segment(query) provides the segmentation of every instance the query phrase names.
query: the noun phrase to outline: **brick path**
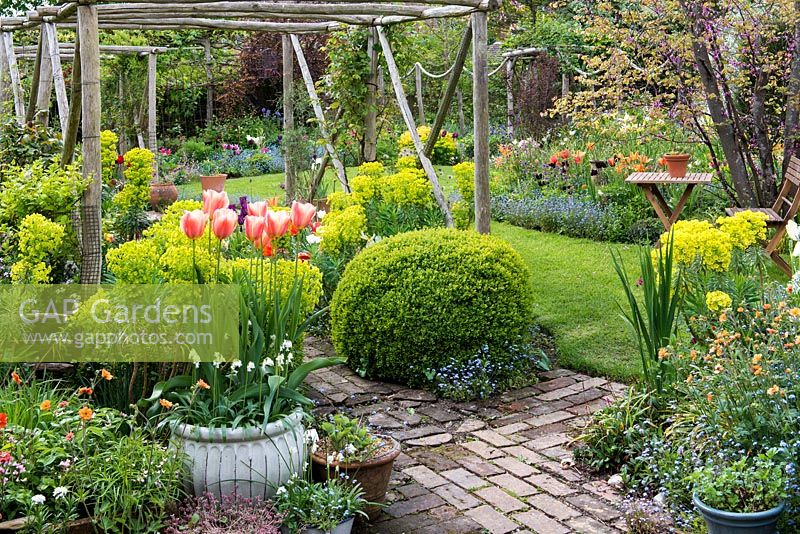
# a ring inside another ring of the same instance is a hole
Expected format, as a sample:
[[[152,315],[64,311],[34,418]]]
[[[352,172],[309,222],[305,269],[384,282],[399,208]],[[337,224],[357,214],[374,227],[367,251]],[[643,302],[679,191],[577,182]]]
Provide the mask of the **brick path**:
[[[601,480],[594,479],[572,466],[571,439],[586,422],[590,414],[606,405],[625,386],[562,369],[542,373],[541,382],[488,401],[461,403],[438,400],[430,392],[362,379],[344,366],[314,372],[309,379],[320,415],[343,409],[368,420],[373,427],[402,441],[403,452],[396,462],[387,499],[389,505],[374,524],[357,528],[358,532],[388,534],[415,533],[452,534],[488,532],[492,534],[520,533],[561,534],[572,532],[594,534],[625,532],[625,525],[617,506],[622,497]],[[332,355],[334,351],[328,342],[317,338],[307,339],[306,356]]]

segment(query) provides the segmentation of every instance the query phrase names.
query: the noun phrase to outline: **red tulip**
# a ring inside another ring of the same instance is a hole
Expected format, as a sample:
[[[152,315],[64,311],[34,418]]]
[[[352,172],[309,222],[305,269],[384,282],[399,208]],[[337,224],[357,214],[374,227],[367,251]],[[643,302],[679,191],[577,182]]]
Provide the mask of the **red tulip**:
[[[552,155],[550,159],[550,163],[554,165],[558,163],[559,160],[557,155]]]
[[[180,223],[180,228],[189,239],[194,240],[198,239],[203,235],[208,219],[208,215],[201,210],[195,210],[190,212],[186,211],[182,217]]]
[[[216,211],[211,226],[215,236],[220,240],[226,239],[232,235],[238,224],[238,214],[233,210],[229,208],[224,208]]]
[[[124,164],[124,156],[119,154],[116,160],[117,165],[120,165]]]
[[[248,214],[254,216],[265,217],[268,209],[268,203],[265,201],[259,201],[259,202],[248,203]]]
[[[321,223],[316,221],[310,224],[310,228],[312,232],[312,233],[316,233],[319,228],[321,225]]]
[[[268,210],[266,216],[266,233],[270,238],[283,236],[287,232],[291,219],[290,213],[285,211],[276,211]]]
[[[230,204],[227,193],[225,192],[219,192],[212,190],[205,190],[203,193],[203,212],[213,218],[215,212],[219,209],[227,208]]]
[[[6,428],[7,424],[7,414],[3,412],[4,413],[0,413],[0,429]]]
[[[300,230],[308,226],[316,213],[316,208],[313,204],[302,202],[293,201],[291,208],[291,221],[296,228]]]
[[[244,227],[246,236],[248,240],[254,243],[260,239],[265,227],[265,218],[261,216],[247,215],[245,219]]]

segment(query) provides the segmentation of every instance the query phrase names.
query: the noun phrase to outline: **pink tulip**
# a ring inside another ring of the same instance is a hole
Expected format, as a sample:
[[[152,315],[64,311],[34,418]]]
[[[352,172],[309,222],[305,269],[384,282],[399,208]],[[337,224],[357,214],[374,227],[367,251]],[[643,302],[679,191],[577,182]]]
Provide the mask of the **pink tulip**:
[[[259,202],[248,203],[248,215],[258,216],[261,217],[265,217],[268,209],[268,203],[265,201],[259,201]]]
[[[266,227],[265,231],[269,238],[279,237],[284,235],[288,230],[291,219],[290,213],[286,211],[276,211],[268,210],[266,216]]]
[[[238,224],[238,214],[233,210],[229,208],[224,208],[216,211],[211,226],[216,237],[220,240],[226,239],[232,235]]]
[[[226,208],[230,205],[227,193],[225,192],[219,192],[212,190],[205,190],[203,193],[203,212],[210,216],[213,219],[216,210]]]
[[[291,223],[298,229],[302,229],[308,226],[316,213],[316,209],[314,205],[308,203],[293,201],[291,208]]]
[[[180,223],[180,227],[183,232],[190,240],[195,240],[203,236],[208,218],[208,216],[201,210],[195,210],[191,211],[186,211],[182,217]]]
[[[265,221],[264,217],[251,215],[245,217],[244,227],[245,233],[248,240],[254,243],[261,238],[265,227]]]

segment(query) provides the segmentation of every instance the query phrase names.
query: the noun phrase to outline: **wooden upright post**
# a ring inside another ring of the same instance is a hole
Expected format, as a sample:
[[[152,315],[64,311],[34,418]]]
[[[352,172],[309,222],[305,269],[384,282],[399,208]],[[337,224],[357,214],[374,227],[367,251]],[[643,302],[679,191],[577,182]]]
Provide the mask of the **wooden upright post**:
[[[47,55],[45,51],[46,43],[44,33],[44,29],[40,27],[36,56],[33,69],[28,104],[25,116],[25,122],[33,122],[38,107],[42,69],[42,65]]]
[[[414,144],[418,157],[423,168],[432,185],[434,196],[444,216],[447,227],[453,227],[453,218],[435,170],[429,158],[425,155],[424,147],[418,134],[412,112],[402,85],[402,79],[396,64],[391,47],[382,27],[377,28],[379,39],[395,93],[397,102]]]
[[[2,35],[0,33],[0,114],[4,111],[6,101],[8,98],[8,86],[5,75],[8,70],[5,54],[5,47],[3,43]]]
[[[468,25],[462,39],[458,53],[436,116],[430,134],[425,147],[425,152],[426,156],[430,157],[437,141],[442,127],[451,107],[453,97],[457,89],[466,59],[470,49],[470,45],[472,38],[472,33],[470,25]]]
[[[379,67],[377,47],[377,36],[375,28],[371,28],[368,38],[367,51],[370,63],[370,73],[367,85],[367,92],[365,104],[365,126],[363,156],[364,162],[374,162],[377,158],[377,141],[378,133],[377,126],[378,104],[378,85]]]
[[[51,98],[53,87],[53,70],[47,41],[46,30],[43,25],[41,29],[41,35],[43,42],[39,81],[34,114],[43,125],[48,126]],[[32,113],[29,107],[28,114]]]
[[[295,126],[294,119],[294,54],[292,46],[291,39],[288,35],[282,35],[282,42],[283,66],[283,122],[284,136],[292,134]],[[286,198],[287,204],[297,198],[297,182],[294,162],[291,158],[295,155],[290,151],[284,151]],[[314,200],[310,198],[306,200]]]
[[[158,151],[157,140],[156,118],[157,94],[156,92],[157,88],[156,84],[157,78],[157,54],[151,51],[148,55],[148,88],[147,92],[148,102],[148,145],[150,150],[154,152]]]
[[[481,233],[489,233],[491,228],[491,215],[489,181],[489,102],[488,79],[487,43],[488,39],[488,17],[486,12],[476,12],[471,15],[472,19],[473,39],[473,98],[474,120],[474,151],[475,173],[474,178],[476,230]]]
[[[96,0],[82,0],[77,9],[80,51],[82,97],[82,125],[83,171],[84,177],[90,180],[82,198],[81,208],[82,244],[81,284],[97,284],[101,282],[102,264],[102,232],[101,219],[102,168],[100,136],[101,124],[100,64],[98,20]]]
[[[463,93],[460,88],[458,88],[456,94],[458,110],[458,114],[459,134],[462,135],[466,134],[466,123],[464,109],[464,102]]]
[[[80,45],[80,34],[77,34],[75,42],[70,102],[69,113],[65,130],[63,136],[64,143],[61,160],[62,167],[71,164],[74,158],[74,152],[77,141],[77,135],[81,120],[82,100],[81,46]]]
[[[204,52],[204,64],[206,76],[206,123],[210,123],[213,119],[214,113],[214,100],[215,96],[214,85],[213,72],[212,70],[213,60],[210,37],[205,37],[202,41]]]
[[[507,134],[510,139],[514,139],[515,117],[514,82],[515,61],[513,58],[509,58],[506,64],[506,81],[507,103]]]
[[[415,94],[417,103],[418,123],[422,125],[426,124],[426,121],[424,109],[424,101],[422,77],[422,69],[420,63],[415,63]]]
[[[320,100],[317,94],[312,76],[304,55],[300,41],[296,35],[290,35],[291,40],[305,84],[308,93],[316,116],[321,133],[325,142],[326,149],[329,154],[345,192],[350,192],[350,189],[344,166],[337,156],[333,145],[332,138],[329,132]]]
[[[43,26],[46,42],[48,46],[50,60],[52,67],[52,77],[55,90],[62,137],[67,128],[69,108],[59,49],[56,27],[54,23],[45,23]]]
[[[20,124],[24,124],[26,117],[19,72],[16,59],[16,55],[14,49],[13,38],[11,32],[3,32],[1,36],[3,45],[5,50],[5,56],[10,78],[10,82],[13,95],[15,111],[16,116]]]

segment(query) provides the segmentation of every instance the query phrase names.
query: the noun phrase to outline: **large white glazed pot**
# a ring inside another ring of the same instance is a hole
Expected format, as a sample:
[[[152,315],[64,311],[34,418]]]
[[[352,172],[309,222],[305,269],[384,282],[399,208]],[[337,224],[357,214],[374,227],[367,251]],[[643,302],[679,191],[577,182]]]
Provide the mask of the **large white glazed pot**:
[[[181,424],[173,428],[173,434],[186,456],[188,475],[186,491],[198,495],[208,492],[219,498],[224,495],[237,494],[246,498],[260,497],[264,499],[270,499],[279,487],[289,480],[292,474],[301,474],[306,457],[302,410],[298,410],[284,419],[268,424],[266,429],[252,427],[233,430],[222,428],[212,428]]]

